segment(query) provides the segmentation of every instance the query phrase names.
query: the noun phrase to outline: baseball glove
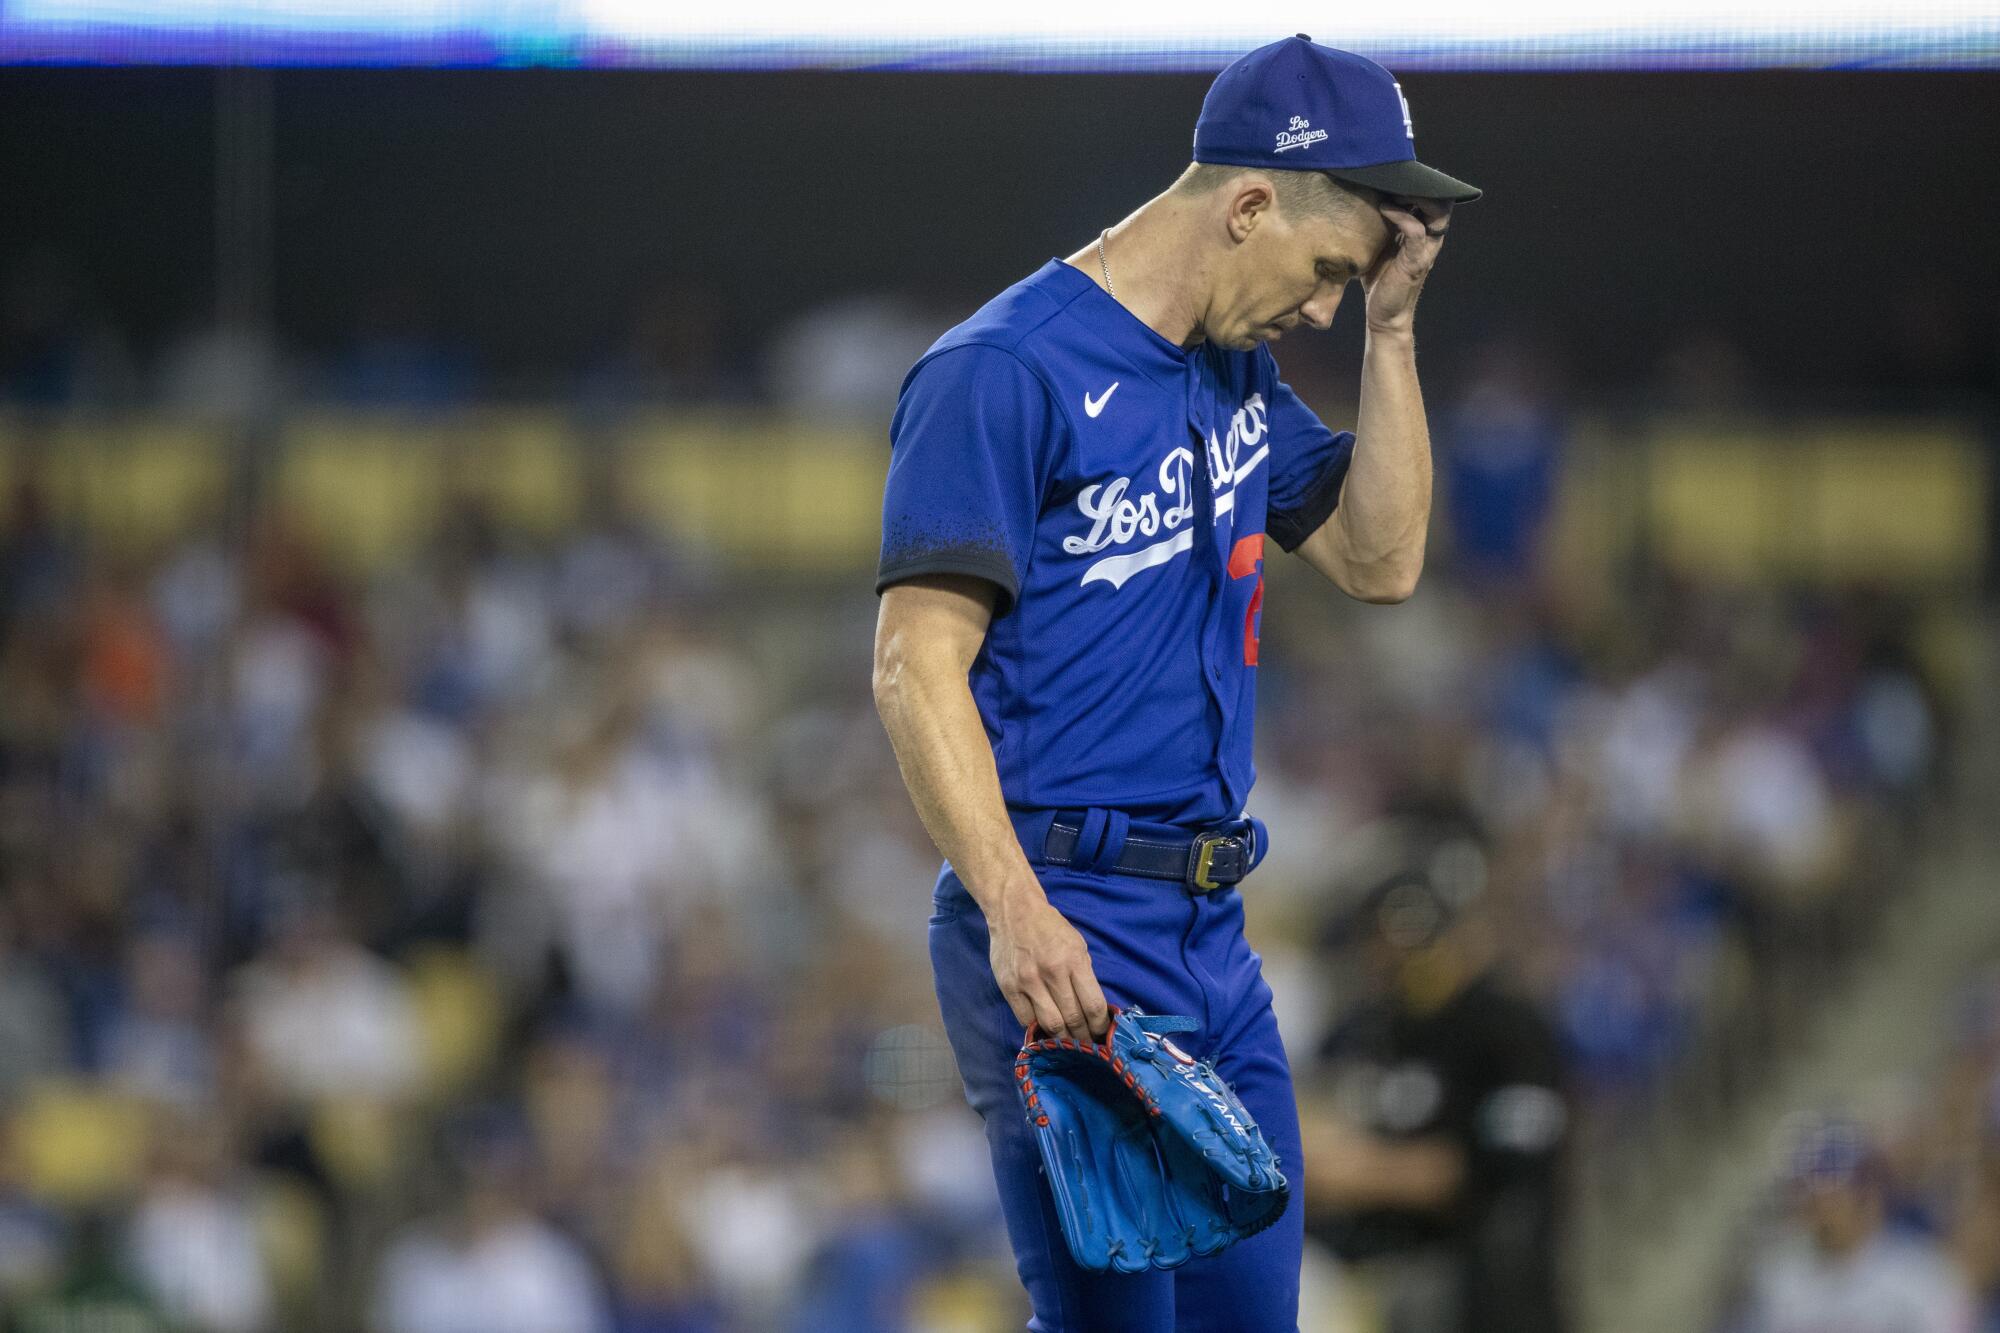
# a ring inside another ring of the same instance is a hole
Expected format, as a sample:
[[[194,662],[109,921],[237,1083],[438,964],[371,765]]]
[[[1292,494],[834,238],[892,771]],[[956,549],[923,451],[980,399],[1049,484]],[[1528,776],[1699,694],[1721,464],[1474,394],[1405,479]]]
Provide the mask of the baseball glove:
[[[1032,1027],[1014,1065],[1017,1085],[1039,1147],[1068,1247],[1080,1267],[1129,1273],[1176,1266],[1197,1255],[1208,1256],[1271,1225],[1283,1212],[1290,1192],[1278,1160],[1250,1115],[1209,1061],[1195,1061],[1163,1036],[1198,1027],[1190,1017],[1144,1015],[1138,1008],[1113,1008],[1110,1029],[1101,1045],[1043,1037]]]

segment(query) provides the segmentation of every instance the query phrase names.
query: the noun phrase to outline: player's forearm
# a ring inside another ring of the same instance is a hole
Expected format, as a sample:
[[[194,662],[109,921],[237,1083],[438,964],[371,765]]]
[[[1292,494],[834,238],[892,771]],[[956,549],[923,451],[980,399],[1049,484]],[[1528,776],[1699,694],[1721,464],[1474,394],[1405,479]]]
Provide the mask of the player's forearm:
[[[1416,367],[1412,332],[1369,329],[1362,371],[1354,456],[1329,525],[1338,553],[1344,591],[1368,601],[1401,601],[1413,592],[1423,565],[1431,504],[1432,466],[1428,428]]]
[[[991,917],[1014,895],[1044,896],[1007,817],[994,758],[967,681],[965,667],[946,652],[889,640],[878,652],[875,699],[908,790],[925,828],[981,908]]]

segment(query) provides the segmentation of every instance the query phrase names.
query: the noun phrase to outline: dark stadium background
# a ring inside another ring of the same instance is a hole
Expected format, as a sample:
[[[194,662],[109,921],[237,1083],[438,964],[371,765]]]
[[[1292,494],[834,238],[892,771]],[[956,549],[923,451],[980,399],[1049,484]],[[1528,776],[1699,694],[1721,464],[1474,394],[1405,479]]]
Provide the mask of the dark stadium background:
[[[806,301],[899,285],[947,293],[967,308],[1155,192],[1183,163],[1206,77],[287,70],[230,74],[267,90],[275,167],[271,197],[279,329],[309,347],[337,338],[355,286],[388,275],[429,285],[501,378],[536,386],[602,336],[634,274],[700,274],[724,298],[732,359],[754,354],[764,333]],[[1426,354],[1441,361],[1481,331],[1526,326],[1564,339],[1584,380],[1610,390],[1642,378],[1662,344],[1684,330],[1715,324],[1755,350],[1755,366],[1775,387],[1863,395],[1895,373],[1887,326],[1898,296],[1950,291],[1976,306],[2000,284],[2000,232],[1986,216],[2000,191],[2000,85],[1988,74],[1786,72],[1690,74],[1416,74],[1405,79],[1423,152],[1492,183],[1454,241],[1445,299],[1426,307]],[[214,248],[216,76],[206,71],[9,69],[0,80],[0,178],[8,183],[0,243],[9,253],[49,240],[83,252],[137,335],[158,338],[209,300]]]

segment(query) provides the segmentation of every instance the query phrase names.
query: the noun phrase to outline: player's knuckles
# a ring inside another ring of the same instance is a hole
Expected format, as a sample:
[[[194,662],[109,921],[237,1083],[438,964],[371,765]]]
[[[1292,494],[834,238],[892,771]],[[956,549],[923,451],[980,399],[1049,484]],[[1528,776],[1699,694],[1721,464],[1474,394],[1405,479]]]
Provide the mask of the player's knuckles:
[[[1045,983],[1066,982],[1074,973],[1076,966],[1075,959],[1066,953],[1046,956],[1040,961],[1036,971],[1037,977]]]
[[[1029,965],[1010,969],[996,976],[1002,991],[1010,1000],[1032,1000],[1037,991],[1043,988],[1044,983],[1037,969]]]

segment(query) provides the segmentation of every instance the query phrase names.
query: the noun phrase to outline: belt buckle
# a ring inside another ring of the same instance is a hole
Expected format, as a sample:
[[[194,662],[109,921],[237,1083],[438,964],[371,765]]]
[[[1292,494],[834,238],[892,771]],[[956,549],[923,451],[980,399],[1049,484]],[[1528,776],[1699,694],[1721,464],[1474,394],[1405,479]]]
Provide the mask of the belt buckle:
[[[1209,877],[1218,845],[1225,842],[1241,842],[1235,835],[1209,831],[1197,834],[1191,848],[1189,878],[1193,888],[1201,892],[1210,892],[1226,886]]]

